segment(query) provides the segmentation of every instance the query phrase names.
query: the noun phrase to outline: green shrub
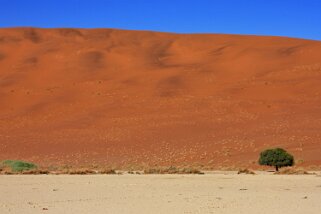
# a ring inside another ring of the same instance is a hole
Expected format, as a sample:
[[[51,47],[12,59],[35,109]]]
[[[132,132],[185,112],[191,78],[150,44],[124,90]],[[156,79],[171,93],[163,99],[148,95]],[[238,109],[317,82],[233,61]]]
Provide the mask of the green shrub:
[[[280,148],[276,148],[274,149],[269,149],[262,152],[261,152],[259,160],[259,164],[261,165],[274,166],[276,169],[277,172],[279,169],[279,168],[287,166],[293,166],[294,164],[294,160],[293,156],[285,151],[284,149]]]
[[[2,162],[2,164],[3,166],[8,167],[10,168],[12,172],[21,172],[30,170],[35,169],[38,167],[35,164],[27,162],[16,160],[6,160]]]

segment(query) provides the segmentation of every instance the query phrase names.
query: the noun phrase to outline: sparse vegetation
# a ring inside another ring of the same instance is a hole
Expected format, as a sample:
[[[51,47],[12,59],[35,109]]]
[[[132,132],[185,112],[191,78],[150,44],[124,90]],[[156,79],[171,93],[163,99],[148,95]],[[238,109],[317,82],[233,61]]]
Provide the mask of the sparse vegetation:
[[[104,169],[98,172],[101,174],[117,174],[115,170],[113,169]]]
[[[92,174],[96,174],[96,172],[92,170],[88,169],[76,169],[74,170],[70,170],[66,173],[72,175],[83,175]]]
[[[302,169],[284,169],[286,170],[281,170],[277,172],[275,172],[275,174],[292,175],[315,175],[315,173],[311,173],[306,171]]]
[[[256,174],[252,171],[248,169],[240,169],[238,172],[238,174],[250,174],[254,175]]]
[[[23,171],[22,174],[34,175],[49,174],[50,174],[50,171],[41,169],[32,169],[34,170]]]
[[[37,165],[36,165],[33,163],[26,162],[18,160],[6,160],[1,163],[2,167],[0,168],[8,168],[14,173],[20,173],[25,171],[29,171],[32,170],[37,169]]]
[[[294,157],[282,148],[277,148],[273,149],[268,149],[260,153],[259,164],[261,165],[274,166],[277,172],[278,170],[279,172],[279,168],[287,166],[293,166],[294,164]]]
[[[144,172],[144,174],[204,174],[204,173],[197,169],[191,168],[179,168],[172,166],[168,167],[161,167],[145,169]]]

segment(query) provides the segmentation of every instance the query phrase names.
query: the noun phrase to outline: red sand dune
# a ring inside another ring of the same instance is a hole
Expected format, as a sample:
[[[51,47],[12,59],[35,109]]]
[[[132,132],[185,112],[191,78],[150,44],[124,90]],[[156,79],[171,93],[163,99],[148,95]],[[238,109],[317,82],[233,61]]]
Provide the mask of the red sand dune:
[[[105,29],[80,30],[76,29],[52,29],[14,28],[0,30],[0,159],[23,159],[43,164],[105,164],[117,166],[162,165],[185,165],[197,164],[215,168],[225,166],[255,166],[260,151],[266,148],[280,146],[293,153],[298,163],[304,166],[321,165],[321,42],[279,37],[228,35],[189,35]]]

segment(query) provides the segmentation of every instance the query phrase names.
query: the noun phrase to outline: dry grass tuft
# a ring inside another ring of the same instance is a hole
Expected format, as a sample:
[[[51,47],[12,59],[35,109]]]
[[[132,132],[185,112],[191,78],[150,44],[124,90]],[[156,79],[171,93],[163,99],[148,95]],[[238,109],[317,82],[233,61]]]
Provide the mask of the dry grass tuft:
[[[47,170],[37,169],[35,170],[23,171],[22,174],[33,175],[48,174],[49,174],[51,173]]]
[[[96,171],[88,169],[77,169],[75,170],[71,170],[67,171],[66,175],[67,174],[74,175],[83,175],[92,174],[96,174]]]
[[[149,168],[144,170],[144,174],[204,174],[204,173],[197,169],[191,168],[179,168],[172,166],[170,167],[165,167]]]
[[[274,173],[274,174],[285,175],[313,175],[316,173],[310,173],[302,169],[288,168],[286,169],[284,169]]]
[[[98,171],[98,174],[119,174],[113,169],[102,169],[104,170]]]
[[[247,169],[240,169],[237,174],[250,174],[255,175],[255,171],[254,173],[253,171],[246,168]]]

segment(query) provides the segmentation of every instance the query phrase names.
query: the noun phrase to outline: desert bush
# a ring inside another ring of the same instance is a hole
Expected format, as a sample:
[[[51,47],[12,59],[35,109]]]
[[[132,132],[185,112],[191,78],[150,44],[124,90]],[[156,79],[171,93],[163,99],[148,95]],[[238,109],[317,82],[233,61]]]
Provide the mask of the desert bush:
[[[33,163],[26,162],[18,160],[6,160],[2,162],[1,165],[6,168],[10,168],[11,171],[16,173],[20,173],[24,171],[28,171],[30,170],[37,169],[37,165],[36,165]]]
[[[278,170],[279,172],[279,168],[287,166],[293,166],[294,164],[294,157],[282,148],[276,148],[274,149],[268,149],[260,153],[259,164],[261,165],[274,166],[277,172]]]

